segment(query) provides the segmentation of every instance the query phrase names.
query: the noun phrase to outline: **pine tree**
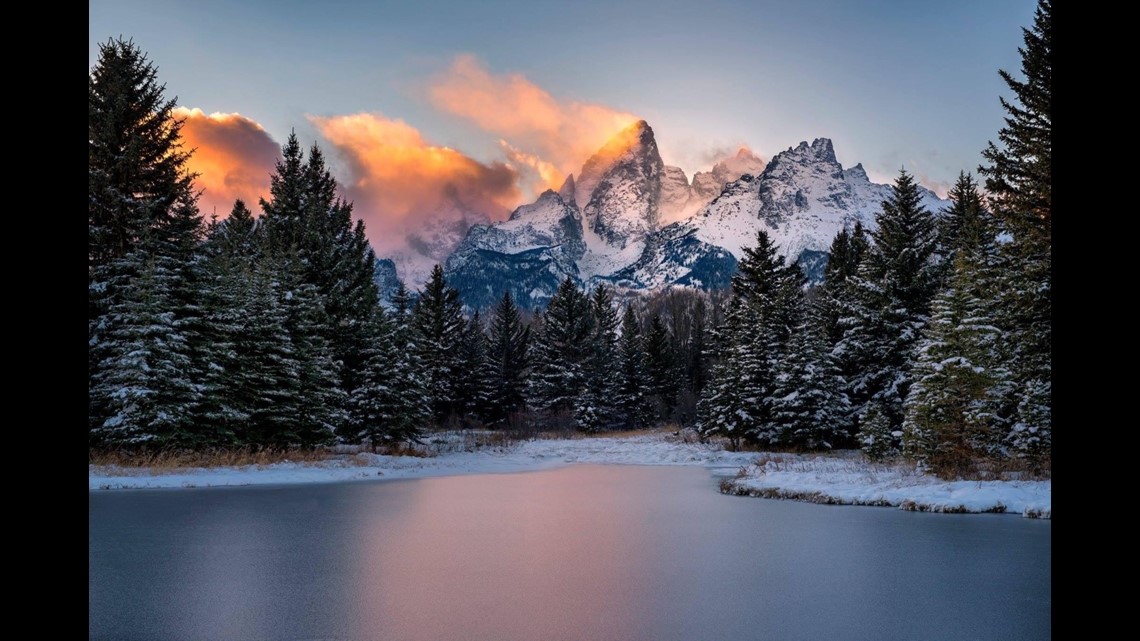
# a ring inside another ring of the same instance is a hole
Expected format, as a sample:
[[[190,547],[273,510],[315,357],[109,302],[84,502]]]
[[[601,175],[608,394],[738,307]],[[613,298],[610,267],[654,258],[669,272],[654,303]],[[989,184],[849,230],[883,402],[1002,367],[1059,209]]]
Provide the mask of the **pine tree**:
[[[574,412],[586,382],[586,363],[590,353],[590,341],[593,325],[590,301],[569,277],[560,284],[542,316],[536,336],[534,355],[528,389],[529,404],[551,418],[561,420]]]
[[[392,419],[386,431],[389,441],[419,442],[423,428],[432,418],[432,409],[425,364],[420,357],[421,351],[416,341],[421,339],[413,325],[413,318],[409,306],[409,294],[402,281],[393,297],[394,311],[392,315],[392,340],[395,356],[395,364],[391,372],[389,384],[393,393]]]
[[[918,349],[918,358],[913,374],[915,381],[906,402],[906,419],[903,425],[905,452],[940,472],[967,472],[979,460],[999,455],[1003,434],[1002,403],[1009,392],[1009,375],[1001,363],[1001,333],[994,324],[990,306],[975,287],[975,274],[965,254],[956,258],[950,286],[934,300],[931,322]]]
[[[203,361],[192,358],[200,339],[200,267],[194,252],[204,230],[187,164],[189,153],[181,147],[181,122],[173,118],[174,99],[166,100],[155,68],[131,41],[112,40],[100,45],[100,56],[89,77],[89,435],[92,443],[110,445],[140,443],[183,446],[201,441],[204,435],[194,434]]]
[[[349,397],[349,420],[340,431],[346,441],[356,443],[368,440],[374,453],[380,444],[392,441],[394,436],[392,427],[400,410],[401,401],[393,385],[398,357],[394,342],[395,328],[383,309],[379,306],[374,309],[373,316],[367,327],[368,338],[360,355],[363,364],[359,382]]]
[[[998,72],[1015,95],[1013,102],[1000,99],[1006,114],[1005,125],[999,132],[1000,147],[992,142],[982,153],[989,165],[978,168],[985,177],[990,204],[1011,239],[1001,249],[1004,278],[1001,288],[999,323],[1011,348],[1006,365],[1015,378],[1017,406],[1007,442],[1020,456],[1040,465],[1047,461],[1051,447],[1051,0],[1039,0],[1032,29],[1024,29],[1024,46],[1020,48],[1022,80],[1003,70]]]
[[[928,319],[930,302],[937,286],[938,270],[935,254],[937,237],[933,215],[922,207],[917,185],[908,173],[902,171],[876,219],[879,228],[871,234],[873,243],[854,281],[851,299],[846,303],[841,320],[844,335],[835,352],[855,374],[847,382],[847,394],[856,415],[865,420],[870,403],[876,404],[876,420],[887,426],[875,425],[874,446],[884,452],[897,449],[903,417],[903,403],[909,390],[916,343]],[[888,444],[885,439],[897,439]]]
[[[772,409],[773,423],[778,426],[778,443],[811,450],[831,448],[845,436],[846,398],[843,393],[841,376],[834,362],[819,322],[814,320],[805,320],[795,331],[772,396]]]
[[[584,387],[575,409],[575,414],[578,428],[583,431],[594,432],[618,426],[622,418],[619,407],[619,356],[617,332],[618,320],[608,288],[598,284],[590,300],[591,321],[592,330],[589,340],[588,352],[584,365]]]
[[[643,342],[639,322],[631,306],[627,305],[622,318],[622,329],[618,349],[620,383],[617,392],[618,403],[626,425],[636,428],[649,424],[653,410],[647,391],[650,387]]]
[[[450,416],[459,410],[457,392],[460,378],[468,374],[462,370],[458,348],[461,342],[464,325],[458,291],[446,283],[441,265],[436,265],[415,304],[412,316],[412,325],[415,329],[418,355],[424,366],[424,376],[432,402],[432,414],[435,421],[441,424]]]
[[[723,360],[713,368],[710,382],[697,406],[701,434],[728,436],[735,447],[740,439],[770,445],[781,445],[781,427],[773,421],[772,404],[779,368],[787,349],[792,330],[802,317],[804,277],[796,265],[786,265],[765,231],[757,233],[757,246],[744,249],[738,272],[733,278],[732,295],[723,326],[717,330]]]
[[[658,418],[664,419],[669,417],[674,407],[679,386],[677,371],[676,357],[672,340],[660,316],[655,313],[650,322],[650,327],[644,338],[647,370],[649,378],[649,394],[658,410]]]
[[[499,424],[506,420],[511,414],[522,410],[525,405],[526,384],[530,353],[530,328],[524,325],[510,293],[506,291],[495,309],[490,332],[488,351],[488,362],[490,366],[490,398],[488,404],[488,420],[493,424]]]
[[[255,294],[253,283],[259,255],[256,220],[240,198],[225,221],[212,220],[203,247],[205,283],[202,292],[203,318],[201,354],[206,363],[203,374],[201,404],[196,413],[201,429],[212,433],[206,440],[215,445],[229,445],[241,443],[247,434],[263,374],[249,367],[257,358],[249,349],[247,326]]]
[[[145,445],[185,447],[197,445],[193,427],[194,410],[200,397],[198,387],[189,377],[192,365],[188,345],[172,312],[161,269],[139,251],[134,251],[122,260],[140,262],[130,285],[118,287],[120,294],[107,312],[106,326],[110,328],[100,351],[106,355],[100,363],[91,394],[105,400],[106,419],[91,432],[94,441],[109,445]]]
[[[488,362],[488,342],[479,312],[475,311],[464,327],[458,347],[459,363],[459,371],[465,373],[456,380],[456,400],[457,410],[462,421],[469,424],[472,420],[482,420],[487,416],[492,392],[491,368]]]

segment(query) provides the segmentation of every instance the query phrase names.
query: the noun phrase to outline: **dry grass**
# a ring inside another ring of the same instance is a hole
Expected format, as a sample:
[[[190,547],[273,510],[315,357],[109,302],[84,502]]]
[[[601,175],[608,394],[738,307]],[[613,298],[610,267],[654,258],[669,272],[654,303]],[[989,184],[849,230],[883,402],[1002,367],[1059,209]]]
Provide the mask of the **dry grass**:
[[[288,462],[318,462],[345,457],[342,454],[325,448],[311,449],[264,449],[244,448],[224,449],[216,448],[199,451],[183,450],[138,450],[89,450],[89,465],[100,466],[113,466],[125,468],[147,468],[158,471],[196,468],[262,466]]]

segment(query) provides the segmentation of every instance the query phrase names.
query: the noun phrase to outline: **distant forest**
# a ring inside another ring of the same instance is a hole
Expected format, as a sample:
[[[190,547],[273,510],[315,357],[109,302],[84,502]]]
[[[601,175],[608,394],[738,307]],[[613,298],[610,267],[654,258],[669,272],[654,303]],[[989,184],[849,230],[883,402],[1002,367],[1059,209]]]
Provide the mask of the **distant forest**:
[[[223,447],[315,447],[341,442],[381,446],[417,440],[433,426],[597,432],[673,423],[739,447],[802,451],[859,447],[872,459],[903,455],[942,475],[970,475],[995,464],[1049,469],[1051,440],[1051,1],[1042,0],[1023,40],[1021,74],[1000,71],[1013,97],[1003,101],[1005,125],[985,150],[978,180],[963,171],[949,195],[952,205],[940,213],[922,208],[915,178],[901,170],[871,232],[857,225],[834,238],[822,284],[809,287],[797,266],[787,265],[763,231],[743,253],[729,291],[674,289],[619,305],[605,285],[586,292],[568,278],[541,312],[525,313],[506,293],[493,309],[467,311],[437,265],[425,287],[382,301],[373,276],[376,257],[316,144],[306,151],[291,134],[272,175],[269,197],[255,204],[237,201],[225,220],[204,220],[172,101],[147,56],[129,40],[106,41],[89,76],[89,446],[94,449],[193,449]]]

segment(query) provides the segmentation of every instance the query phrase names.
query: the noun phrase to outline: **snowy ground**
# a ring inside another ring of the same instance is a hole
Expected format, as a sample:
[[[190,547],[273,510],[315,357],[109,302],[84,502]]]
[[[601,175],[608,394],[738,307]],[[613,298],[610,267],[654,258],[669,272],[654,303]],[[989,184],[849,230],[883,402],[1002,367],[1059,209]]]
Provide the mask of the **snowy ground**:
[[[960,513],[1000,512],[1018,513],[1031,518],[1051,518],[1051,481],[946,481],[901,465],[876,465],[852,453],[846,456],[809,456],[778,454],[760,456],[757,462],[749,465],[734,478],[722,480],[721,492],[741,495],[790,499],[829,504],[895,506],[905,510]]]
[[[721,490],[727,493],[856,505],[887,505],[924,511],[973,512],[1002,511],[1049,518],[1051,513],[1051,481],[968,481],[948,482],[903,468],[873,465],[853,453],[821,456],[722,451],[718,446],[688,443],[665,432],[627,436],[525,441],[503,447],[484,447],[471,452],[448,441],[433,448],[440,453],[430,458],[365,454],[347,455],[317,463],[283,463],[261,466],[159,470],[89,465],[89,489],[176,488],[418,478],[448,475],[515,472],[548,469],[574,463],[701,466],[724,478]]]

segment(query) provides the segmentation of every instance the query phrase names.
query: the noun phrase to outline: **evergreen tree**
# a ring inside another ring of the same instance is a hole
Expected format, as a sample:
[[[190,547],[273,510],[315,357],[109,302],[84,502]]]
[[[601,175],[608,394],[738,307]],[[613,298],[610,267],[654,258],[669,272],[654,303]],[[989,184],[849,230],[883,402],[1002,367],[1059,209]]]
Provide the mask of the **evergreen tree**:
[[[785,356],[792,330],[802,319],[804,277],[796,265],[786,265],[765,231],[757,233],[757,246],[744,249],[738,272],[733,280],[731,301],[725,316],[725,325],[718,330],[725,354],[719,366],[715,367],[710,386],[698,407],[703,433],[729,435],[734,441],[741,438],[773,446],[781,444],[782,429],[773,419],[772,402],[780,366]]]
[[[648,424],[653,410],[647,391],[650,387],[649,379],[639,322],[631,306],[627,305],[622,318],[622,329],[618,349],[620,383],[617,392],[618,403],[626,424],[631,427],[638,428]]]
[[[837,235],[829,248],[830,256],[824,272],[824,277],[819,294],[819,319],[829,343],[833,348],[841,340],[843,332],[840,322],[844,305],[849,301],[853,282],[869,246],[869,242],[864,227],[857,221],[850,233],[845,226]]]
[[[811,449],[831,449],[844,435],[846,408],[846,400],[842,388],[842,381],[818,321],[806,320],[796,329],[772,397],[773,423],[777,426],[778,436],[772,440],[798,448]]]
[[[551,417],[569,416],[574,412],[586,382],[586,365],[591,352],[590,339],[593,329],[593,317],[589,299],[568,276],[559,286],[542,317],[536,337],[535,350],[528,392],[531,406]]]
[[[389,386],[392,392],[392,418],[385,433],[390,441],[419,442],[423,428],[432,418],[432,407],[428,384],[426,367],[420,356],[421,351],[416,341],[421,338],[412,324],[413,320],[409,300],[410,296],[402,281],[393,297],[394,310],[391,323],[395,360],[395,364],[390,373]]]
[[[651,320],[649,329],[644,339],[647,370],[649,377],[649,392],[658,410],[658,418],[667,418],[671,413],[676,402],[676,397],[679,387],[675,353],[672,340],[660,316],[655,314]]]
[[[464,374],[456,379],[456,405],[462,421],[467,423],[475,419],[482,419],[487,416],[492,392],[491,387],[491,368],[488,362],[488,342],[479,312],[475,311],[464,327],[458,348],[459,354],[459,371]]]
[[[194,434],[203,362],[193,357],[198,346],[201,311],[196,303],[202,274],[194,252],[204,230],[186,163],[190,154],[181,147],[181,122],[173,117],[174,99],[166,100],[155,68],[131,41],[112,40],[100,45],[99,59],[89,75],[89,425],[91,442],[112,445],[136,443],[186,445],[200,441],[203,436]]]
[[[523,324],[518,310],[510,294],[507,290],[495,309],[490,331],[488,361],[490,368],[488,419],[494,425],[506,420],[513,413],[524,409],[530,346],[530,328]]]
[[[92,430],[92,439],[99,443],[111,445],[146,445],[183,447],[196,445],[193,421],[195,407],[199,401],[199,388],[189,377],[192,365],[188,345],[170,308],[170,301],[161,269],[139,251],[134,251],[122,260],[142,263],[132,269],[134,276],[130,284],[119,287],[119,294],[107,313],[106,327],[110,328],[103,342],[101,352],[106,355],[100,364],[91,394],[105,400],[106,420]]]
[[[348,394],[341,388],[338,374],[339,364],[333,357],[333,351],[324,331],[328,324],[323,302],[315,286],[305,282],[295,267],[298,263],[294,260],[286,260],[278,270],[283,287],[284,298],[281,302],[285,318],[286,328],[291,338],[292,354],[297,363],[298,387],[295,402],[297,408],[292,431],[275,435],[276,445],[283,446],[297,444],[310,447],[331,442],[338,427],[348,420],[347,408]]]
[[[349,420],[340,431],[345,440],[355,443],[368,440],[374,453],[380,444],[390,442],[399,436],[392,427],[400,410],[401,401],[393,385],[398,357],[394,340],[396,329],[382,308],[377,305],[367,329],[368,337],[361,355],[363,364],[359,383],[349,396]]]
[[[875,447],[886,451],[898,448],[898,441],[887,444],[883,440],[902,436],[903,403],[910,387],[915,345],[928,318],[930,301],[937,285],[938,269],[934,255],[937,239],[933,215],[921,206],[917,184],[909,174],[902,170],[876,219],[879,228],[871,234],[873,242],[854,282],[851,298],[845,305],[841,319],[844,335],[835,352],[855,374],[847,382],[847,395],[857,416],[865,417],[869,403],[876,403],[876,419],[887,426],[884,432],[876,424]]]
[[[464,325],[458,291],[446,283],[441,265],[436,265],[414,305],[412,323],[416,333],[417,354],[424,366],[424,376],[432,403],[432,413],[434,421],[441,423],[460,409],[457,396],[460,378],[469,375],[463,371],[458,348],[461,343]]]
[[[254,299],[254,276],[259,254],[256,220],[240,198],[225,221],[212,220],[203,247],[204,267],[202,347],[201,354],[207,364],[203,371],[201,404],[196,413],[201,431],[210,433],[204,440],[216,445],[230,445],[240,443],[246,438],[259,388],[263,383],[262,372],[255,372],[250,366],[258,357],[250,351],[247,325]]]
[[[992,142],[982,153],[989,165],[978,168],[986,180],[990,204],[1011,239],[1001,249],[1004,278],[1001,288],[999,323],[1010,346],[1007,365],[1017,383],[1012,397],[1018,401],[1007,442],[1019,455],[1037,464],[1046,462],[1051,448],[1051,0],[1039,0],[1032,29],[1024,29],[1024,46],[1020,48],[1022,81],[1002,69],[999,74],[1016,96],[1013,102],[1000,99],[1006,113],[1005,126],[998,132],[1000,146]]]
[[[913,374],[915,381],[906,402],[906,419],[904,423],[904,444],[906,453],[924,462],[938,472],[967,472],[977,460],[998,456],[1003,436],[1002,403],[1009,393],[1010,376],[1003,366],[1001,356],[1001,333],[993,322],[991,306],[976,287],[976,273],[965,253],[956,258],[950,286],[935,299],[931,321],[918,348],[918,358]]]
[[[616,426],[622,421],[619,406],[619,358],[617,331],[618,320],[609,290],[598,284],[590,300],[592,333],[589,338],[589,350],[584,365],[585,386],[574,410],[578,427],[582,431],[594,432]]]

